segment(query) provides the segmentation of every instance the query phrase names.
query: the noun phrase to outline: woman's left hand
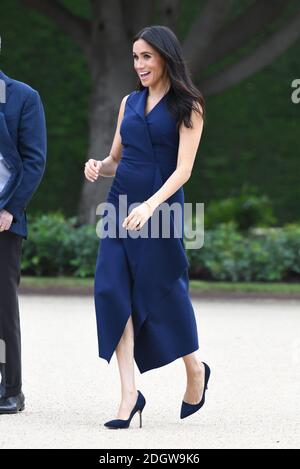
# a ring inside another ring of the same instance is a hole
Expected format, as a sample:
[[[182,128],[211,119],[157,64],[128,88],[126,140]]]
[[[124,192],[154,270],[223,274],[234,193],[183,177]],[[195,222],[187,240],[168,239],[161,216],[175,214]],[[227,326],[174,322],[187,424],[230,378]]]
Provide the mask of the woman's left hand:
[[[149,218],[151,217],[153,213],[153,209],[149,207],[149,203],[147,203],[143,202],[143,203],[133,209],[130,213],[124,220],[122,224],[122,227],[130,230],[140,230]]]

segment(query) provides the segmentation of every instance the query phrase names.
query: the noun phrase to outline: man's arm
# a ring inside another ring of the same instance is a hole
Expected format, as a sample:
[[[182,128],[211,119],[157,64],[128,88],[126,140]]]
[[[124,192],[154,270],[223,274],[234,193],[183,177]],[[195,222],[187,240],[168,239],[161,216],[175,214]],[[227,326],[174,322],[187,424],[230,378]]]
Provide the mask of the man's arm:
[[[33,90],[25,101],[20,121],[18,140],[18,149],[22,159],[23,167],[23,179],[6,206],[4,207],[7,212],[11,213],[16,220],[19,221],[26,207],[41,181],[45,169],[46,159],[46,145],[47,147],[45,115],[42,102],[37,91]]]

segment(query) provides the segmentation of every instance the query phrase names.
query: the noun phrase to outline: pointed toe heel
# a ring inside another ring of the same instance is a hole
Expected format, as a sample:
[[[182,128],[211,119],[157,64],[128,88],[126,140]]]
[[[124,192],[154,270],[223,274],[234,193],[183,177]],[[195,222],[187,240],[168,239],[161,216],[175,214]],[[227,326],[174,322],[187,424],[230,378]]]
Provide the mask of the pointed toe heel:
[[[128,419],[127,420],[117,419],[109,421],[104,424],[104,426],[110,429],[122,429],[129,428],[132,419],[136,412],[139,412],[139,423],[140,423],[139,427],[142,428],[142,413],[145,406],[146,402],[145,398],[142,393],[138,390],[138,395],[136,403]]]
[[[205,368],[204,387],[203,395],[199,403],[195,404],[190,404],[186,402],[183,399],[181,407],[180,418],[183,419],[196,412],[204,405],[205,401],[205,394],[208,387],[207,385],[210,377],[211,372],[210,368],[207,364],[203,362],[204,368]]]

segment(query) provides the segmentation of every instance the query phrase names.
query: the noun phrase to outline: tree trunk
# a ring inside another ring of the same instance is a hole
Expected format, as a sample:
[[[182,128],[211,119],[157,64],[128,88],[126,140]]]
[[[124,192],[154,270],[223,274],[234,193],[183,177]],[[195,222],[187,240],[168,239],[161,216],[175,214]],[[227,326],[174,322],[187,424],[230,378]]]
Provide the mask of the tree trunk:
[[[95,61],[92,76],[92,88],[89,107],[89,144],[86,160],[92,158],[98,160],[103,160],[109,154],[116,129],[118,113],[122,98],[133,90],[135,83],[133,74],[128,71],[128,51],[125,56],[126,62],[121,58],[115,57],[113,51],[107,50],[105,55],[113,55],[117,64],[114,67],[108,66],[101,67],[98,74],[96,71],[99,66],[98,55],[94,59]],[[95,223],[96,219],[96,207],[105,200],[114,177],[99,177],[98,181],[93,183],[86,180],[83,175],[83,183],[78,212],[78,224]],[[103,65],[106,61],[102,52],[102,57],[101,64]],[[106,68],[111,71],[106,73]],[[84,164],[82,169],[84,172]]]

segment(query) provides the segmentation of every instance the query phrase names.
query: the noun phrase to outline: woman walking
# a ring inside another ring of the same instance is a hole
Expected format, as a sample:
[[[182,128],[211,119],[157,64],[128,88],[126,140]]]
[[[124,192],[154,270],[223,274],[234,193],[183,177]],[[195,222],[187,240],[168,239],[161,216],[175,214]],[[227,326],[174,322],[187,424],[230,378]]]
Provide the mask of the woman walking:
[[[101,161],[91,159],[86,163],[85,175],[88,180],[95,181],[100,176],[115,176],[106,201],[115,208],[115,235],[101,238],[95,273],[95,303],[100,357],[110,362],[112,355],[116,351],[121,382],[121,401],[116,419],[104,423],[107,428],[128,428],[135,413],[139,411],[141,424],[141,415],[146,402],[142,393],[136,389],[134,370],[134,360],[141,373],[168,364],[181,356],[184,360],[187,376],[187,384],[181,407],[180,417],[184,418],[203,407],[210,370],[206,364],[201,362],[196,352],[199,348],[196,320],[188,290],[188,272],[189,264],[183,244],[183,235],[175,236],[175,223],[172,215],[163,213],[171,228],[169,236],[162,236],[160,225],[158,236],[148,235],[148,231],[163,203],[169,206],[175,202],[181,209],[181,228],[183,227],[184,185],[190,177],[203,129],[204,103],[202,95],[193,84],[183,58],[179,41],[169,28],[162,26],[151,26],[145,28],[134,37],[132,47],[134,67],[139,79],[139,88],[123,98],[120,108],[116,132],[109,156]],[[119,236],[124,231],[137,236]],[[132,210],[128,210],[132,203],[136,205]],[[121,215],[125,206],[125,217]],[[143,231],[148,236],[140,236]]]

